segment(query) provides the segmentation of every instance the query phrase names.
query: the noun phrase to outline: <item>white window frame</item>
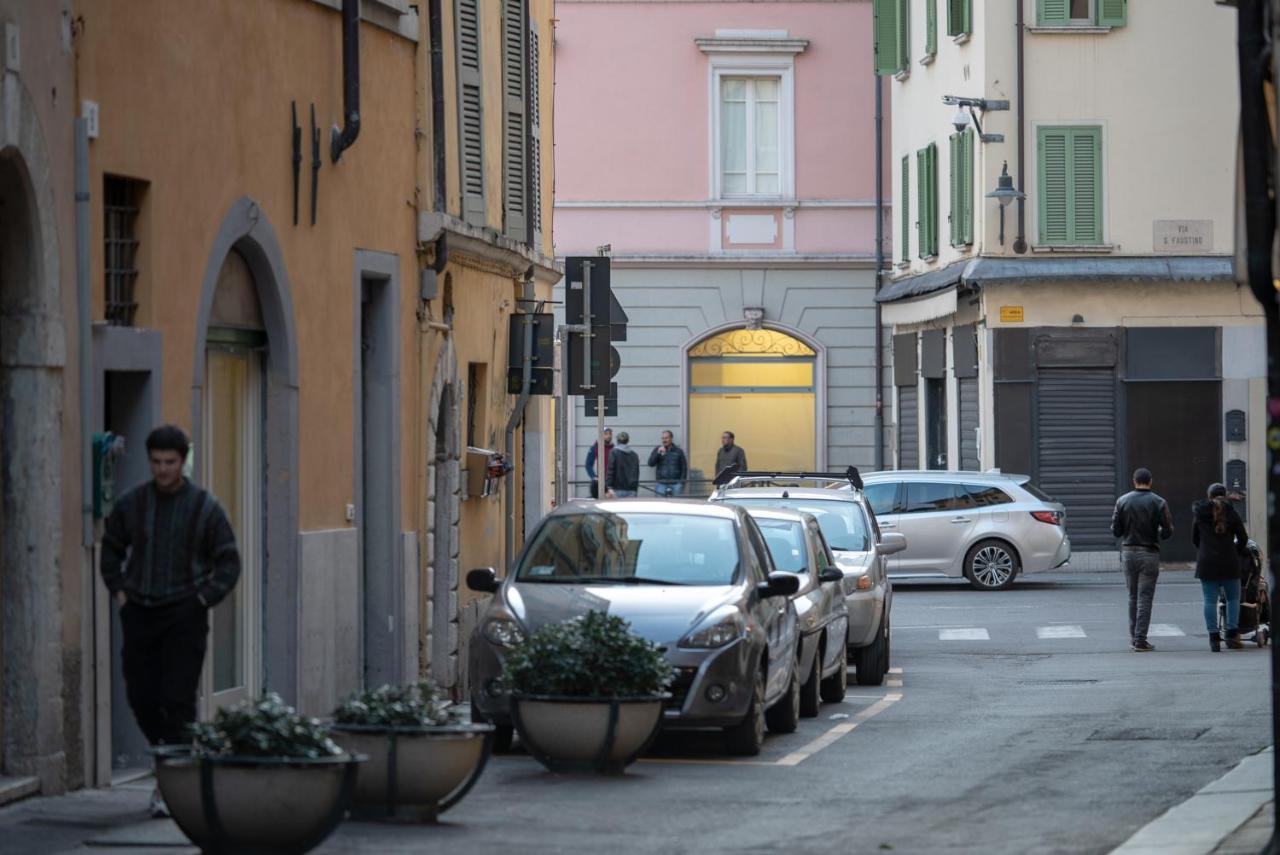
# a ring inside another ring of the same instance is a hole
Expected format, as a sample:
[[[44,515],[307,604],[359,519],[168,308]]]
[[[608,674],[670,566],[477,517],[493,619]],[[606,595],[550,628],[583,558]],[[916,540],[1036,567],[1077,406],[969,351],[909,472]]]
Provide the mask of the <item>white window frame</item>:
[[[1070,0],[1068,0],[1068,26],[1077,27],[1083,26],[1090,27],[1095,26],[1096,4],[1097,0],[1087,0],[1088,11],[1085,18],[1070,18]]]
[[[795,198],[794,174],[794,130],[795,126],[794,59],[792,55],[742,55],[710,55],[710,66],[708,98],[711,132],[709,136],[710,198],[720,201],[775,199],[781,201]],[[721,138],[721,95],[723,78],[777,78],[779,82],[779,192],[775,194],[757,194],[725,195],[722,189]]]

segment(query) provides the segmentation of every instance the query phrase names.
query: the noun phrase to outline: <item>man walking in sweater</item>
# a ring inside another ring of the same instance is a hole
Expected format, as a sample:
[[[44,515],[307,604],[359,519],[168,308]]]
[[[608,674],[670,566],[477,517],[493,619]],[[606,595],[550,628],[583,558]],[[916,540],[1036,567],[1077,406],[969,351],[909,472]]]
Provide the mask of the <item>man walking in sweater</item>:
[[[189,482],[181,473],[190,443],[184,431],[167,424],[151,432],[146,441],[152,480],[129,491],[116,502],[105,523],[101,562],[101,575],[119,610],[123,636],[123,670],[128,701],[141,730],[151,744],[181,744],[189,741],[188,726],[196,720],[197,693],[209,632],[209,611],[233,589],[242,568],[233,530],[223,509],[209,493]],[[168,815],[157,793],[152,795],[152,815]]]
[[[1147,468],[1139,468],[1134,472],[1132,480],[1134,489],[1117,499],[1111,525],[1112,534],[1120,540],[1121,557],[1129,594],[1129,623],[1132,651],[1149,653],[1155,649],[1147,640],[1155,589],[1160,569],[1159,542],[1171,538],[1173,534],[1171,515],[1166,501],[1152,491],[1153,475]]]

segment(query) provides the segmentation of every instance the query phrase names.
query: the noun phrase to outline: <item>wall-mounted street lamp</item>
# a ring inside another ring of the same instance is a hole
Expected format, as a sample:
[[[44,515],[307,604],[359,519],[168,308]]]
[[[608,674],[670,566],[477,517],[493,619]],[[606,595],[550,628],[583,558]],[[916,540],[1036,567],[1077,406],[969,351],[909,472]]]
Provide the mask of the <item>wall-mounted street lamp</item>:
[[[945,104],[954,105],[958,108],[952,122],[958,133],[963,131],[971,121],[982,142],[1004,142],[1004,134],[989,134],[983,132],[977,112],[1009,110],[1009,100],[1001,100],[948,95],[944,95],[942,100]]]
[[[1014,187],[1012,177],[1008,174],[1007,161],[1005,161],[995,189],[985,194],[987,198],[995,198],[999,204],[999,242],[1003,247],[1005,236],[1004,229],[1005,209],[1014,200],[1025,199],[1025,194]]]

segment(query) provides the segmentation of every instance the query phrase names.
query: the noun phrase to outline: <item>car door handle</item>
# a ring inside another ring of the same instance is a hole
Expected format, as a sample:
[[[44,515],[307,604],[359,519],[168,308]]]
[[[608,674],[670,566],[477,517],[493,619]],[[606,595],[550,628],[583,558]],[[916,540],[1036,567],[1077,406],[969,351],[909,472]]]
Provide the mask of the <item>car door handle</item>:
[[[881,529],[891,529],[896,528],[896,523],[888,523],[881,521],[879,525]]]
[[[972,519],[967,517],[954,517],[951,522],[954,524],[960,524],[972,522]]]

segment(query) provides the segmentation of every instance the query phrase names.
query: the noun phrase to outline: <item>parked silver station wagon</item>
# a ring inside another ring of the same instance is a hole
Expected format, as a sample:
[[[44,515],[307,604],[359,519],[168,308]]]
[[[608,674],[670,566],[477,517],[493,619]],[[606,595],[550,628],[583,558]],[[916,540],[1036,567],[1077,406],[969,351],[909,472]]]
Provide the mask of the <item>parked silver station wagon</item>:
[[[864,476],[864,494],[883,530],[906,534],[907,548],[890,559],[889,573],[895,577],[932,576],[964,577],[980,590],[1000,590],[1008,587],[1019,574],[1048,571],[1066,564],[1070,557],[1070,544],[1065,525],[1065,508],[1032,485],[1028,476],[995,472],[927,471],[902,471],[875,472]]]

